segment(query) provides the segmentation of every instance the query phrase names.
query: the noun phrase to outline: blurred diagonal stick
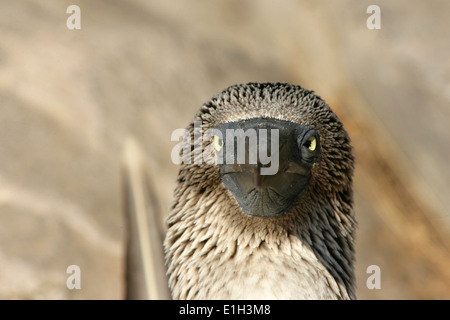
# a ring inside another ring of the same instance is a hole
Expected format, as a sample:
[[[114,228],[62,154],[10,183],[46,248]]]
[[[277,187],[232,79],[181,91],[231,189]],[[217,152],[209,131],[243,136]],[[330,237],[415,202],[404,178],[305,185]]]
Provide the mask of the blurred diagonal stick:
[[[136,141],[132,138],[128,138],[125,143],[123,183],[125,202],[125,215],[127,231],[126,276],[126,299],[171,299],[167,285],[166,271],[164,262],[163,241],[155,193],[152,190],[145,168],[142,153]]]

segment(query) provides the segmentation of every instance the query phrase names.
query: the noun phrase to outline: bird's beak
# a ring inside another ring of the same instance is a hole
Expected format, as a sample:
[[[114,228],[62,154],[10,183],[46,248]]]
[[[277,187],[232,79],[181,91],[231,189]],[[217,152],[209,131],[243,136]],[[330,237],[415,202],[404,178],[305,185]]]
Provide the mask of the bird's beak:
[[[287,121],[270,118],[255,118],[251,119],[223,124],[215,128],[222,132],[224,144],[221,153],[220,175],[223,183],[237,201],[244,213],[255,216],[266,217],[273,217],[281,215],[288,211],[308,186],[311,176],[311,169],[318,153],[318,148],[312,152],[307,152],[304,141],[313,135],[319,136],[314,128]]]

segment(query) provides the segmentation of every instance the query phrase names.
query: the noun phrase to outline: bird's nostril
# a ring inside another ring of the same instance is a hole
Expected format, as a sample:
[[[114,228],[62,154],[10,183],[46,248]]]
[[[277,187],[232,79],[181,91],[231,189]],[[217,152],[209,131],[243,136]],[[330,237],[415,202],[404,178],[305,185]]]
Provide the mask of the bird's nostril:
[[[254,172],[255,178],[255,179],[254,183],[257,188],[260,189],[262,185],[262,181],[263,177],[261,174],[261,170],[260,163],[258,163],[257,167],[255,169],[255,174]]]

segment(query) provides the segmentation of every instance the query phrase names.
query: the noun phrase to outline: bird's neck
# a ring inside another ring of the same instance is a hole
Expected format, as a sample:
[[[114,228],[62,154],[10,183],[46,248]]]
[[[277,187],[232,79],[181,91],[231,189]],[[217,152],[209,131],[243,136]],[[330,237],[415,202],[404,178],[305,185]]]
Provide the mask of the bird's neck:
[[[239,299],[275,298],[280,299],[343,299],[354,298],[353,281],[353,255],[352,238],[341,234],[339,223],[334,220],[335,208],[330,204],[327,212],[316,213],[303,210],[275,218],[265,218],[249,216],[242,213],[237,203],[230,204],[230,196],[227,192],[211,194],[205,193],[194,196],[194,192],[190,196],[185,194],[185,199],[174,204],[172,212],[168,215],[169,229],[165,244],[170,286],[175,298],[224,299],[230,298]]]

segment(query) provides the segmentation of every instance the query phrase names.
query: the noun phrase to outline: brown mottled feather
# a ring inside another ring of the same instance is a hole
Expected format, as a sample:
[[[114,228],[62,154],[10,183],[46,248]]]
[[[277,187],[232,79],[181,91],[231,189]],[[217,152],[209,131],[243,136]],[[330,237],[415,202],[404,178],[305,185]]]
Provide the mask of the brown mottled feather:
[[[277,83],[251,83],[244,85],[234,85],[215,96],[201,107],[193,120],[202,122],[203,131],[223,123],[259,117],[269,117],[313,126],[319,131],[321,142],[320,157],[312,169],[312,178],[307,190],[283,216],[272,218],[250,216],[243,213],[237,202],[220,180],[218,165],[196,164],[182,164],[171,210],[167,218],[168,230],[165,242],[166,260],[171,291],[174,299],[355,299],[353,266],[354,256],[354,236],[356,224],[352,208],[352,190],[353,156],[349,138],[342,124],[326,103],[311,91],[293,85]],[[187,127],[193,137],[193,122]],[[211,142],[204,140],[203,149]]]

